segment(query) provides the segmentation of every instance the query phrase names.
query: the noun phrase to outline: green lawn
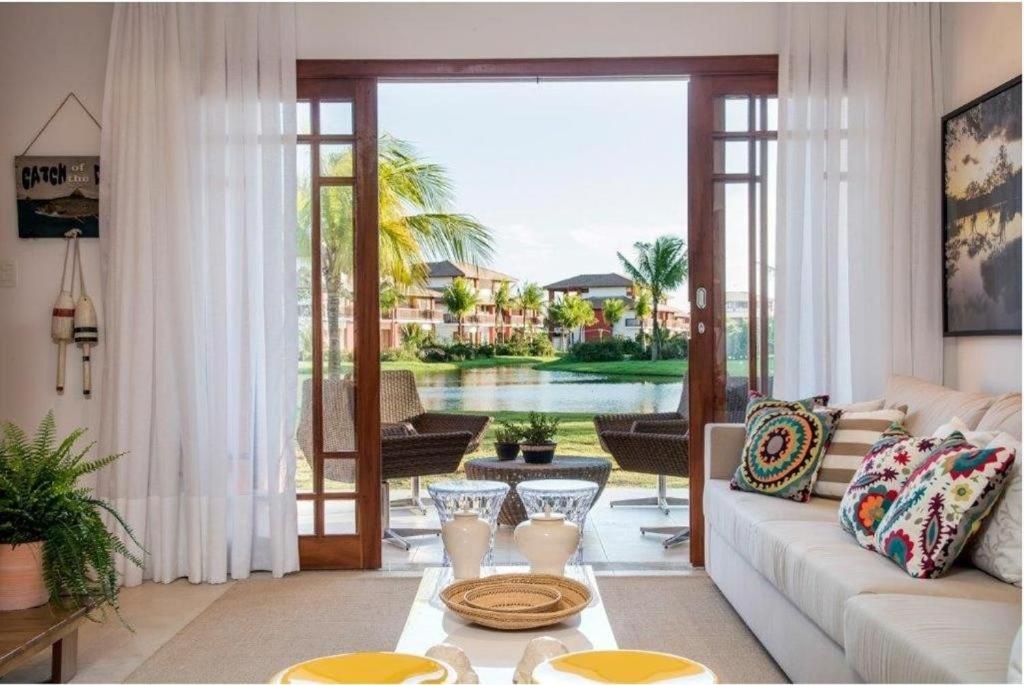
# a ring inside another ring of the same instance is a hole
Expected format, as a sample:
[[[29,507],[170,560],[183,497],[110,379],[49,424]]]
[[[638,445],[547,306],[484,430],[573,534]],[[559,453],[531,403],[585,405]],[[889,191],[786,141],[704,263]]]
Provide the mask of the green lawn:
[[[593,413],[550,413],[549,415],[560,417],[561,421],[556,439],[558,443],[557,454],[601,457],[611,460],[611,456],[601,450],[592,421]],[[509,420],[522,421],[526,419],[527,412],[465,412],[469,413],[490,415],[494,419],[485,434],[480,449],[467,456],[468,459],[494,455],[493,442],[493,434],[497,420]],[[621,471],[613,461],[608,486],[624,486],[655,487],[656,476]],[[297,480],[300,491],[310,488],[311,473],[306,461],[299,457],[297,469]],[[683,487],[687,479],[669,478],[670,487]],[[438,476],[423,478],[424,483],[448,479],[454,476]],[[408,487],[407,481],[394,481],[391,486],[398,488]],[[460,465],[456,478],[464,478],[464,470]]]

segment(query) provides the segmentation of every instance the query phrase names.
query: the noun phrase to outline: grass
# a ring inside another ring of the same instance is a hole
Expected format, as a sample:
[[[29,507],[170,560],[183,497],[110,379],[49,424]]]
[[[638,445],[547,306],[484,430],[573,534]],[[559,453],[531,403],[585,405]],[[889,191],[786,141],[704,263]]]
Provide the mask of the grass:
[[[548,413],[561,419],[556,439],[558,443],[557,454],[564,455],[601,457],[611,461],[611,456],[601,450],[592,420],[594,413]],[[493,436],[497,420],[526,421],[527,412],[498,411],[494,412],[465,412],[490,416],[494,419],[488,428],[478,450],[466,457],[470,459],[494,455]],[[655,487],[656,476],[622,471],[612,460],[612,471],[607,484],[612,487]],[[311,488],[312,474],[305,460],[300,457],[297,461],[297,482],[300,492]],[[422,483],[465,477],[464,469],[461,464],[456,475],[425,477]],[[687,481],[681,478],[669,478],[670,487],[683,487]],[[398,488],[408,487],[408,481],[393,481],[392,486]]]
[[[600,374],[612,376],[651,377],[667,377],[680,378],[688,371],[688,359],[657,360],[630,360],[607,362],[579,362],[561,358],[537,364],[534,368],[542,370]],[[727,362],[729,375],[746,376],[748,369],[748,360],[734,359]]]

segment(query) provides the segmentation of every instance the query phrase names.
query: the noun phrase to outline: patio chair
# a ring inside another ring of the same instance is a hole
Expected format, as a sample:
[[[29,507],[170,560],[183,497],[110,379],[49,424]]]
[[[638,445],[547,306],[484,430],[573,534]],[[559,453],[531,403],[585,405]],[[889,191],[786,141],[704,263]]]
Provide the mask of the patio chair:
[[[478,448],[491,419],[487,416],[433,412],[425,412],[417,388],[414,374],[407,370],[389,370],[381,372],[381,424],[408,424],[420,435],[427,435],[469,432],[472,438],[464,448],[463,456]],[[419,476],[433,473],[410,474],[412,479],[410,497],[393,502],[391,506],[407,506],[426,514],[426,509],[421,498]],[[449,473],[455,472],[458,463]]]

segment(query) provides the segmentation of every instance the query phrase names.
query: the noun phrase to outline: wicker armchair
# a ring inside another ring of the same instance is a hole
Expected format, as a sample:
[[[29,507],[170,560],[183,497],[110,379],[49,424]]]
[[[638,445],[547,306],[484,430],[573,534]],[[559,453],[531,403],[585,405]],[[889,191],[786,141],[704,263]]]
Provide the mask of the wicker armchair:
[[[413,373],[407,370],[390,370],[381,372],[381,424],[408,424],[420,435],[447,434],[467,432],[472,435],[469,444],[464,446],[463,455],[473,451],[479,447],[484,433],[491,420],[489,416],[427,412],[423,409]],[[419,476],[434,474],[430,473],[408,474],[412,478],[411,497],[393,502],[392,506],[409,506],[425,514],[426,510],[421,498]],[[457,464],[448,473],[455,472]]]
[[[620,468],[627,471],[652,474],[658,476],[656,496],[613,501],[610,506],[658,506],[667,516],[670,506],[686,506],[689,502],[687,498],[669,497],[667,493],[667,476],[688,476],[688,402],[687,383],[684,383],[678,411],[657,413],[610,414],[595,416],[593,420],[602,449],[611,454]],[[672,437],[673,441],[666,441],[665,437]]]

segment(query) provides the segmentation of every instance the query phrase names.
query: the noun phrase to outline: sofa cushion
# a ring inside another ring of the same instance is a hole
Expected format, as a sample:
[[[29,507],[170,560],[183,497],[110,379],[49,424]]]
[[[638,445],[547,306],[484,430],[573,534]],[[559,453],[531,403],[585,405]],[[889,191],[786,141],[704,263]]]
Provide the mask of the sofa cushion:
[[[905,595],[877,594],[854,597],[846,605],[844,636],[847,660],[867,682],[933,683],[938,682],[1005,682],[1013,642],[1020,625],[1020,605],[969,599]]]
[[[765,410],[757,411],[746,423],[746,437],[742,460],[732,480],[732,488],[805,502],[811,498],[812,489],[822,460],[841,412],[837,410],[805,411]]]
[[[938,439],[913,437],[899,424],[893,424],[880,437],[859,466],[841,502],[839,512],[839,522],[842,529],[854,536],[860,545],[869,550],[875,551],[875,533],[884,516],[918,466],[922,464],[940,443]]]
[[[863,549],[833,521],[769,521],[756,526],[751,537],[752,545],[745,553],[753,566],[824,631],[840,644],[844,644],[844,607],[848,600],[859,595],[885,593],[969,598],[1020,604],[1021,590],[1012,585],[1001,582],[977,569],[957,565],[943,577],[930,580],[914,579],[881,555]]]
[[[765,496],[749,492],[731,490],[728,480],[711,479],[705,482],[704,495],[704,514],[706,524],[714,528],[735,550],[745,554],[751,549],[756,526],[764,522],[783,520],[836,522],[838,501],[814,497],[809,503],[800,503],[784,499]]]
[[[954,416],[960,416],[972,430],[978,427],[980,420],[994,403],[994,397],[978,393],[970,393],[953,390],[940,385],[905,376],[892,376],[888,382],[885,393],[885,406],[907,404],[908,412],[905,424],[909,432],[914,435],[932,435],[937,428]]]
[[[1015,458],[1015,451],[1001,447],[979,448],[972,445],[958,432],[953,432],[913,474],[886,513],[875,533],[875,547],[913,577],[920,578],[934,578],[946,573],[995,504],[1009,478]]]
[[[982,522],[981,527],[968,546],[967,555],[972,564],[1004,581],[1021,586],[1022,578],[1022,528],[1021,522],[1022,500],[1021,462],[1023,458],[1020,441],[1004,432],[997,435],[986,447],[1002,447],[1013,450],[1017,456],[1007,483],[991,512]]]
[[[1020,441],[1022,437],[1022,393],[1007,393],[996,398],[989,410],[983,415],[977,426],[978,431],[1006,432]]]

